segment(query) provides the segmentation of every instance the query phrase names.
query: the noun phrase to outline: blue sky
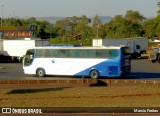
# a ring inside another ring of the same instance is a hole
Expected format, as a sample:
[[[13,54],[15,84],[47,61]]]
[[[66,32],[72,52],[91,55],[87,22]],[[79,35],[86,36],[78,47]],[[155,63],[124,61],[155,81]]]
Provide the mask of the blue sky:
[[[156,16],[157,14],[156,13],[159,8],[158,8],[157,4],[160,0],[0,0],[0,17],[2,14],[2,3],[4,6],[3,11],[4,17],[19,17],[23,18],[28,17],[37,17],[54,16],[67,17],[74,16],[78,16],[85,15],[89,17],[94,17],[96,14],[100,16],[109,16],[113,17],[117,15],[125,15],[126,11],[129,10],[134,10],[138,11],[144,16],[148,18],[151,18]]]

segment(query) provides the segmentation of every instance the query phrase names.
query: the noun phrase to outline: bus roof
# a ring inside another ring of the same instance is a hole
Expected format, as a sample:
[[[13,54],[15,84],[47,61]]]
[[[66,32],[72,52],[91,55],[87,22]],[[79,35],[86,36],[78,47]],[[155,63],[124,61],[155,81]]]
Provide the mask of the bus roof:
[[[79,47],[83,45],[78,44],[49,44],[51,45],[46,45],[46,47]]]
[[[45,46],[47,47],[36,47],[33,49],[119,49],[123,47],[125,46],[118,46],[114,47],[116,46],[104,47],[106,46],[98,47],[49,47]]]

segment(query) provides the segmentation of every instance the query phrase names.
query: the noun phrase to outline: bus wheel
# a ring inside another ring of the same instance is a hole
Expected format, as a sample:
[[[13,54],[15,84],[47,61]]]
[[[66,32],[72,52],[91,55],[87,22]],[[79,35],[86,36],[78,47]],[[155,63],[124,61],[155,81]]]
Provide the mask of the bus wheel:
[[[40,69],[37,69],[36,73],[38,77],[44,77],[45,75],[45,70],[42,68],[38,68]]]
[[[94,69],[95,70],[91,70],[90,75],[91,78],[96,79],[100,76],[99,75],[98,71]]]
[[[152,63],[155,63],[157,61],[155,60],[151,60]]]

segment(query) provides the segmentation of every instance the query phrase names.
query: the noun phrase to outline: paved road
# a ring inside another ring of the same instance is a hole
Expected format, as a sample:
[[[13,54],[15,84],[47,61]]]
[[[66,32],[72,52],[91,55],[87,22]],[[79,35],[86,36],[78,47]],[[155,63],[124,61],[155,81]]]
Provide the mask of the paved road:
[[[54,76],[42,77],[42,78],[34,76],[35,75],[27,75],[23,73],[22,64],[20,63],[0,63],[0,80],[51,80],[55,79],[62,80],[67,79],[72,80],[76,79],[73,77],[69,77],[65,78],[67,77],[64,78],[63,76],[59,77]],[[80,78],[75,78],[78,79],[82,79]]]
[[[131,79],[154,79],[159,80],[160,78],[160,63],[152,63],[147,59],[138,59],[136,60],[132,60],[132,73],[126,77],[122,78]],[[71,80],[76,78],[74,77],[58,77],[52,76],[43,78],[39,78],[34,76],[29,75],[25,75],[23,72],[22,65],[21,63],[0,63],[0,80],[36,80],[41,79],[41,80],[45,79],[49,80],[54,79],[58,79],[62,80],[67,79]],[[76,79],[82,79],[77,77]]]
[[[132,71],[131,69],[132,73],[127,77],[134,79],[160,79],[160,63],[152,63],[150,60],[146,59],[139,59],[135,60],[132,60]]]

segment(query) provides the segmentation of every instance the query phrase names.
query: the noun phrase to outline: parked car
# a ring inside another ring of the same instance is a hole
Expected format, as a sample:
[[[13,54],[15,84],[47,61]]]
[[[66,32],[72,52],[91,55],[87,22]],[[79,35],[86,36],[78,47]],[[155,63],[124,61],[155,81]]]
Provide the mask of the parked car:
[[[160,47],[154,47],[152,52],[150,54],[150,56],[149,56],[152,63],[159,62],[160,64]]]

